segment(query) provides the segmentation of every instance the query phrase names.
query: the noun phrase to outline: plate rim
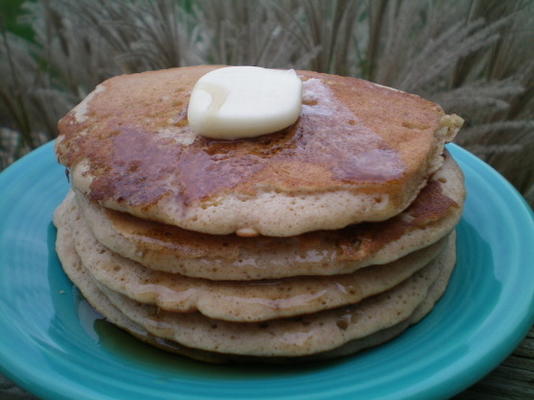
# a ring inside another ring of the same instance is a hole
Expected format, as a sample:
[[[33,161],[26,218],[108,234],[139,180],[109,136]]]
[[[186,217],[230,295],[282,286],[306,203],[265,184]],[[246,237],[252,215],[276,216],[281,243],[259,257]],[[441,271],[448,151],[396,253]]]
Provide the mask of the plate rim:
[[[534,289],[533,289],[530,306],[531,311],[530,315],[524,314],[520,325],[508,329],[506,337],[501,334],[499,343],[495,350],[473,360],[467,371],[463,368],[464,380],[459,373],[452,373],[447,376],[448,381],[443,380],[419,393],[418,396],[449,396],[457,393],[476,382],[502,362],[517,346],[527,334],[534,321]],[[73,397],[65,397],[65,393],[83,398],[83,394],[76,391],[71,393],[72,385],[69,386],[70,381],[63,382],[46,383],[35,374],[36,370],[26,368],[22,361],[18,362],[7,354],[0,352],[0,370],[5,376],[30,392],[45,399],[69,399]],[[534,226],[532,222],[534,214],[529,205],[520,193],[497,171],[493,167],[458,145],[448,144],[448,148],[469,160],[470,164],[482,169],[486,169],[505,187],[509,195],[521,206],[513,212],[522,214],[523,219],[530,219],[531,228]],[[44,152],[53,151],[55,140],[43,145],[16,161],[0,173],[0,186],[28,162],[32,162],[42,156]],[[96,392],[91,388],[84,387],[102,398],[107,398]],[[50,388],[53,387],[67,390],[61,393]],[[534,238],[534,229],[530,230],[530,237]],[[10,371],[5,360],[9,361]]]

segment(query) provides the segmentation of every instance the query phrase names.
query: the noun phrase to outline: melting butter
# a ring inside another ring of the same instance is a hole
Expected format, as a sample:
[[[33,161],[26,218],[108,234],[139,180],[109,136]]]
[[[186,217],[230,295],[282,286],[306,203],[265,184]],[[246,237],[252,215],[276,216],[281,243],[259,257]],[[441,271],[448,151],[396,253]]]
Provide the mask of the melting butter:
[[[300,114],[302,101],[302,83],[294,70],[279,70],[247,66],[218,68],[206,74],[198,80],[192,91],[188,108],[188,119],[190,127],[199,135],[219,139],[234,139],[258,136],[278,131],[292,125],[298,118]]]

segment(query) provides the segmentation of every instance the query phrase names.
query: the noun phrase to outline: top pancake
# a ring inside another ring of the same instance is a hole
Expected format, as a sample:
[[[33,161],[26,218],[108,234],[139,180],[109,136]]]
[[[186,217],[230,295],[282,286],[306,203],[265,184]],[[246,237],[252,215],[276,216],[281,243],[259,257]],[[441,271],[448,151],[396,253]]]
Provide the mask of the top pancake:
[[[299,121],[284,130],[257,138],[229,141],[210,139],[195,135],[188,125],[186,115],[188,100],[193,86],[200,77],[218,66],[197,66],[119,76],[103,82],[86,99],[59,122],[59,136],[56,149],[60,162],[71,169],[74,187],[103,206],[191,230],[213,234],[289,236],[320,229],[337,229],[356,222],[385,220],[400,212],[414,199],[429,175],[439,168],[444,143],[454,137],[462,122],[458,116],[446,116],[439,106],[420,97],[380,86],[358,79],[305,71],[298,71],[303,83],[303,106]]]

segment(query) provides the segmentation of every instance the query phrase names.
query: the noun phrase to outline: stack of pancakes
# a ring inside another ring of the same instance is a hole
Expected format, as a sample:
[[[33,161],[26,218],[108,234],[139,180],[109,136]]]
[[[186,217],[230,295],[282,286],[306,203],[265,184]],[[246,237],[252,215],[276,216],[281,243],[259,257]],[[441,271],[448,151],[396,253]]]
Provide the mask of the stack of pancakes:
[[[189,128],[186,115],[189,95],[198,78],[217,66],[198,66],[119,76],[104,82],[60,121],[56,149],[60,162],[69,169],[73,189],[56,212],[54,220],[58,228],[57,249],[65,271],[87,299],[110,322],[163,349],[212,362],[231,360],[270,360],[324,358],[348,354],[387,341],[427,314],[444,291],[456,261],[454,229],[462,210],[465,192],[461,170],[443,147],[461,127],[461,118],[444,114],[440,106],[419,97],[354,78],[299,71],[303,84],[303,105],[299,121],[284,130],[252,139],[216,140],[199,136]]]

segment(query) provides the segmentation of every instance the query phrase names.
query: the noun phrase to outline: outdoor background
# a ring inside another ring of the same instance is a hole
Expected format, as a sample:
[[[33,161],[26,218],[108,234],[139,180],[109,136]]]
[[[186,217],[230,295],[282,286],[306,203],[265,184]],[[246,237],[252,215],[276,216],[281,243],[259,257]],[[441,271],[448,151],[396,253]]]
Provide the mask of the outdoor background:
[[[448,112],[460,114],[467,122],[455,141],[494,166],[518,188],[532,205],[534,201],[534,2],[530,0],[369,0],[365,1],[277,0],[173,0],[152,1],[130,0],[119,1],[93,0],[0,0],[0,170],[35,147],[55,138],[57,120],[85,96],[101,81],[113,75],[185,65],[202,64],[257,65],[269,67],[296,68],[356,76],[421,95],[437,102]]]
[[[89,93],[100,81],[117,74],[195,64],[257,65],[268,67],[299,68],[360,77],[417,94],[438,102],[449,113],[457,113],[465,119],[465,125],[455,141],[499,169],[534,206],[534,0],[262,0],[123,0],[0,0],[0,171],[32,149],[55,138],[57,120]],[[526,357],[534,357],[534,330],[526,341],[491,376],[457,398],[478,399],[519,399],[532,392],[532,372],[527,373]],[[14,400],[33,398],[0,375],[0,398]]]

